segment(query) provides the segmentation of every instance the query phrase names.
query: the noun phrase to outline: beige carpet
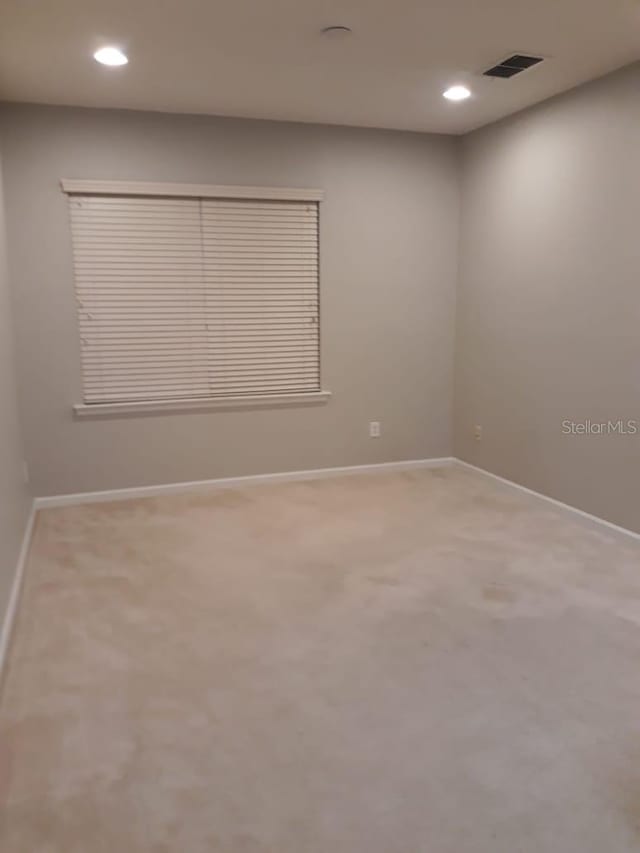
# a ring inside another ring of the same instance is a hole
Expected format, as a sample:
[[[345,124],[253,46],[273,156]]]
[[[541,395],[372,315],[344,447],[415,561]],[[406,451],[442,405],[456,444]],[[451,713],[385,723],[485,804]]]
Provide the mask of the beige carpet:
[[[640,545],[582,527],[579,522],[465,471],[451,469],[324,480],[52,510],[40,513],[0,716],[2,816],[0,842],[2,853],[436,853],[617,853],[640,850]]]

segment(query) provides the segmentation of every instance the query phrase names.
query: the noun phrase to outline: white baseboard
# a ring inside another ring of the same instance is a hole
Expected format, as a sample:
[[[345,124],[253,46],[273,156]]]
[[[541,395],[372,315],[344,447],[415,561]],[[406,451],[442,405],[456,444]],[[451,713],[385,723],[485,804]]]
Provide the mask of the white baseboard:
[[[455,460],[451,457],[411,460],[354,466],[326,468],[234,477],[188,482],[184,482],[73,494],[66,494],[35,498],[35,508],[39,509],[141,498],[201,491],[211,491],[219,489],[262,484],[271,484],[303,480],[308,480],[358,474],[369,474],[395,472],[421,468],[441,467],[453,464]]]
[[[640,541],[640,533],[622,527],[488,471],[465,461],[452,457],[443,457],[351,466],[304,470],[154,485],[102,491],[39,497],[34,500],[34,510],[48,508],[114,501],[192,492],[205,492],[220,489],[263,484],[261,485],[362,474],[389,473],[414,469],[443,467],[453,465],[468,469],[512,489],[552,505],[562,511],[578,517],[593,527],[605,528],[612,532]],[[33,509],[23,547],[24,554],[20,559],[24,561],[33,522]],[[17,600],[23,566],[20,562],[14,586]],[[0,636],[0,667],[5,646],[5,633]],[[7,613],[15,603],[13,591]]]
[[[611,531],[640,541],[640,533],[628,529],[588,513],[573,506],[562,502],[547,495],[538,492],[515,482],[499,476],[472,464],[457,458],[453,462],[459,466],[473,471],[513,489],[547,503],[564,512],[580,518],[594,528],[606,528]]]
[[[36,514],[35,501],[33,501],[25,529],[9,598],[0,633],[0,677],[4,672],[5,666],[17,613],[32,536]]]

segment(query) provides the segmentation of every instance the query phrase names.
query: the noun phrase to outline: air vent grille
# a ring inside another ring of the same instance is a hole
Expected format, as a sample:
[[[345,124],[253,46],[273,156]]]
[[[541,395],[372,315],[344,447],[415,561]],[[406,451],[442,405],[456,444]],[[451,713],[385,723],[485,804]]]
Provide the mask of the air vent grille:
[[[484,72],[484,76],[496,77],[507,79],[517,75],[528,69],[537,65],[543,61],[543,57],[537,57],[520,54],[514,54],[495,66]]]

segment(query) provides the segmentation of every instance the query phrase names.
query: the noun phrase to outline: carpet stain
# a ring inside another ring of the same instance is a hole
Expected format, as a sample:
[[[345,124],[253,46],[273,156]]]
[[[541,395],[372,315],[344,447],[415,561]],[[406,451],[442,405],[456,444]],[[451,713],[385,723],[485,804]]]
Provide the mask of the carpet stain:
[[[516,596],[512,589],[495,584],[492,584],[484,587],[482,592],[483,598],[487,601],[502,603],[510,603],[516,600]]]

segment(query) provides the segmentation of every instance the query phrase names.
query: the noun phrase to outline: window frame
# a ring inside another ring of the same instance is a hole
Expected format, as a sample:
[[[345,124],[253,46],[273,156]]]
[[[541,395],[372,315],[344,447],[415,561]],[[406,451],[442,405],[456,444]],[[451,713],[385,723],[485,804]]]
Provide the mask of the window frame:
[[[61,180],[62,191],[68,196],[78,195],[155,196],[195,199],[241,199],[259,201],[306,201],[318,203],[324,201],[324,192],[319,189],[171,183],[66,179]],[[116,402],[77,403],[73,405],[75,416],[81,418],[91,418],[108,416],[199,411],[226,409],[238,409],[322,404],[330,399],[331,393],[326,390],[220,397],[206,397]],[[320,282],[318,269],[318,294],[320,297]],[[321,359],[318,351],[318,367],[320,371]],[[320,349],[321,344],[320,335],[317,342]],[[320,243],[318,234],[318,251]]]

